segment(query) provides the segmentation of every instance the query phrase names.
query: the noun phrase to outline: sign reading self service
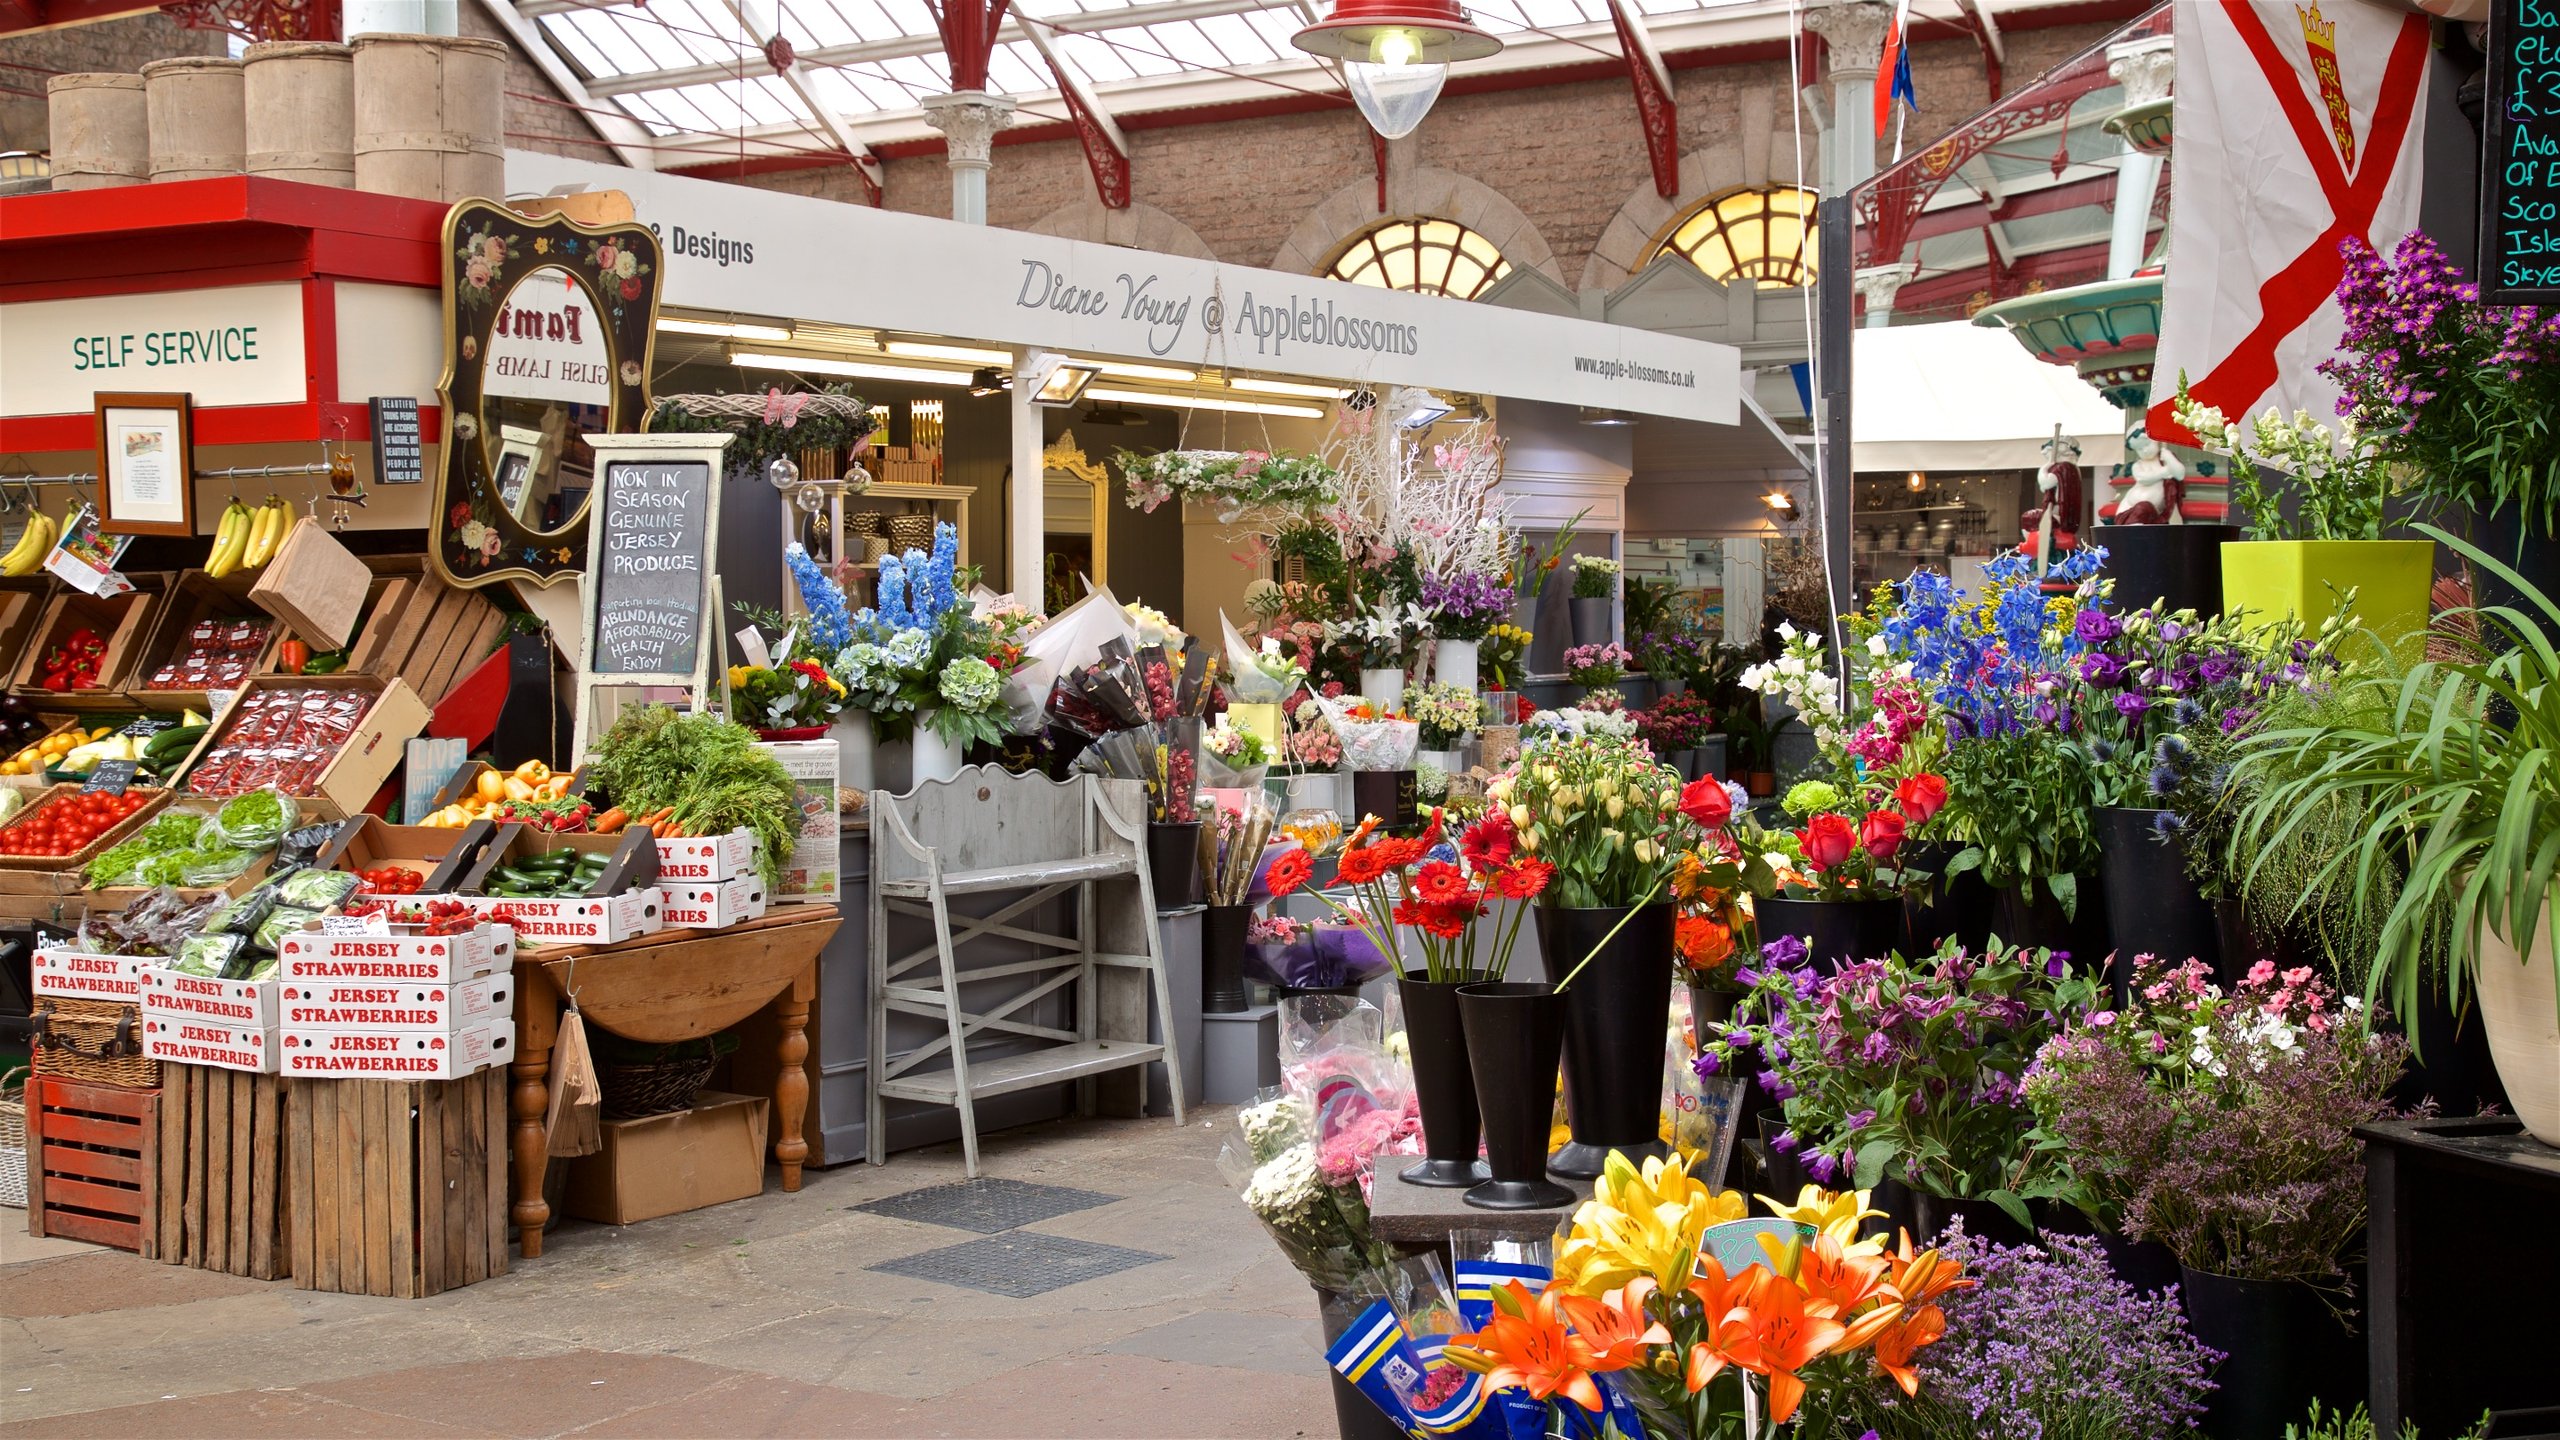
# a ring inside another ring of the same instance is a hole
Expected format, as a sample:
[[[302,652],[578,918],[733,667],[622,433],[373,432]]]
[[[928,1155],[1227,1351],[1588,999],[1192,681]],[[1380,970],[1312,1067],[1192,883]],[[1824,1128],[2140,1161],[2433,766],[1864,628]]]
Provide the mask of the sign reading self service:
[[[25,416],[90,412],[100,391],[188,392],[197,407],[300,403],[308,398],[303,292],[299,284],[287,283],[27,302],[0,306],[0,415]]]

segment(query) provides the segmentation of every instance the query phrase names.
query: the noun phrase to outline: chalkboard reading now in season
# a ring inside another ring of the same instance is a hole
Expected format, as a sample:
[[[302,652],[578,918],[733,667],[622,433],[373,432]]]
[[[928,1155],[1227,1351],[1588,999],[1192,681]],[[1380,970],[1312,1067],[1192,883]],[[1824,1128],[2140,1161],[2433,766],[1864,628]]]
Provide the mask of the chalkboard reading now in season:
[[[714,498],[712,466],[701,460],[659,461],[615,460],[605,464],[590,567],[594,594],[594,631],[589,648],[591,673],[602,675],[690,675],[695,668],[707,610],[707,515]]]
[[[2560,0],[2497,0],[2492,9],[2484,106],[2479,275],[2484,301],[2503,304],[2560,302]]]

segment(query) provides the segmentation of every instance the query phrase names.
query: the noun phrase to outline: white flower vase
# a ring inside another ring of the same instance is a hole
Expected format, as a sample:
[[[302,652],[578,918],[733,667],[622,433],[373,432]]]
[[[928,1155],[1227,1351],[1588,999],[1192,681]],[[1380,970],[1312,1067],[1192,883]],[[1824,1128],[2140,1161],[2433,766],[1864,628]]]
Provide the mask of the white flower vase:
[[[870,712],[859,710],[848,710],[840,713],[829,729],[829,737],[839,742],[840,787],[868,793],[875,785],[874,748],[875,733]]]
[[[1386,709],[1400,708],[1405,686],[1405,674],[1401,666],[1374,669],[1364,668],[1361,672],[1360,692],[1362,697]]]
[[[1475,640],[1441,639],[1434,642],[1433,679],[1435,683],[1454,686],[1463,691],[1474,692],[1478,684],[1478,660],[1479,642]]]
[[[924,715],[919,715],[915,733],[911,786],[933,780],[948,780],[957,776],[964,763],[964,749],[960,743],[947,739],[930,728]]]
[[[2530,1133],[2548,1145],[2560,1146],[2560,1002],[2555,1002],[2555,967],[2549,951],[2550,926],[2554,923],[2551,903],[2545,903],[2531,951],[2522,955],[2490,926],[2482,929],[2474,977],[2478,1002],[2490,1053],[2512,1109]]]
[[[1443,750],[1418,749],[1415,757],[1417,765],[1426,763],[1435,766],[1448,775],[1458,775],[1467,772],[1461,749],[1452,748]]]

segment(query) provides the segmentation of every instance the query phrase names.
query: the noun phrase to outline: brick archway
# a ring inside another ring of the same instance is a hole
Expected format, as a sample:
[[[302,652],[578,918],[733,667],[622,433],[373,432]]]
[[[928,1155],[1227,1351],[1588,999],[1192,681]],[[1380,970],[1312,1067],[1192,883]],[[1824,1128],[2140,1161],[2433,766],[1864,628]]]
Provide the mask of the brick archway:
[[[1031,232],[1062,238],[1108,244],[1213,261],[1220,258],[1193,229],[1168,212],[1145,202],[1133,202],[1127,209],[1110,209],[1089,193],[1056,208],[1024,228]]]
[[[1364,179],[1342,188],[1319,204],[1292,229],[1268,268],[1292,273],[1319,274],[1347,242],[1385,218],[1418,217],[1450,220],[1473,230],[1492,243],[1515,268],[1536,269],[1562,285],[1562,270],[1544,235],[1520,208],[1488,185],[1456,172],[1424,165],[1401,170],[1390,165],[1387,210],[1379,212],[1375,179]]]
[[[1635,187],[1603,230],[1583,269],[1582,288],[1615,289],[1645,267],[1654,243],[1672,221],[1707,199],[1739,188],[1796,183],[1792,135],[1775,124],[1767,107],[1741,106],[1741,135],[1685,154],[1679,166],[1679,195],[1664,200],[1649,179]],[[1805,186],[1815,188],[1814,177],[1808,172]]]

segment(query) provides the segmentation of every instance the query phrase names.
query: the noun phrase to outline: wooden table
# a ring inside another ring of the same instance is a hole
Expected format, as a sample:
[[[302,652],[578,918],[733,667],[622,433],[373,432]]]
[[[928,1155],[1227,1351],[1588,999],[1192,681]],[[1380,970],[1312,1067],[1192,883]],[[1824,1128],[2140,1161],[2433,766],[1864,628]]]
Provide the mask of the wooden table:
[[[842,921],[832,905],[787,905],[755,920],[717,930],[679,928],[611,946],[566,946],[519,952],[515,963],[517,1047],[512,1069],[514,1196],[511,1211],[524,1257],[539,1257],[550,1211],[542,1193],[548,1161],[548,1077],[560,1014],[573,994],[585,1022],[636,1042],[667,1043],[700,1038],[734,1026],[772,1003],[778,1019],[773,1156],[782,1168],[784,1191],[797,1192],[808,1147],[802,1132],[808,1097],[806,1028],[816,989],[816,957]]]

